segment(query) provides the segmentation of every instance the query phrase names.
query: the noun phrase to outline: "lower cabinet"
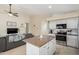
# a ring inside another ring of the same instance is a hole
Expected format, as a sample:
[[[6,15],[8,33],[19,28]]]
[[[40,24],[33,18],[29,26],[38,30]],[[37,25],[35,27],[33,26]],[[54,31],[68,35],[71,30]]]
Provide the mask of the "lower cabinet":
[[[55,53],[56,49],[56,40],[53,40],[49,42],[48,54],[51,55]]]
[[[26,54],[29,55],[39,55],[39,47],[36,46],[29,43],[27,43],[26,46]]]
[[[26,48],[27,46],[26,53],[28,55],[51,55],[55,53],[56,49],[56,40],[54,39],[50,41],[44,45],[40,47],[38,47],[29,43],[27,43]]]
[[[49,43],[45,44],[44,46],[40,47],[39,52],[40,55],[48,55],[49,53],[48,48],[49,50]]]
[[[67,37],[67,45],[73,47],[78,48],[78,40],[77,36],[73,36],[69,35]]]

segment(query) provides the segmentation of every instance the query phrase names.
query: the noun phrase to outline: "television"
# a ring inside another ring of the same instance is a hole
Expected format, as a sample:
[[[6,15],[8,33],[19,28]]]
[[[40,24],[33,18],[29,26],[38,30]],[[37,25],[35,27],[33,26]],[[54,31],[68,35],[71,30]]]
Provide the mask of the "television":
[[[7,34],[11,34],[18,33],[18,28],[7,28]]]

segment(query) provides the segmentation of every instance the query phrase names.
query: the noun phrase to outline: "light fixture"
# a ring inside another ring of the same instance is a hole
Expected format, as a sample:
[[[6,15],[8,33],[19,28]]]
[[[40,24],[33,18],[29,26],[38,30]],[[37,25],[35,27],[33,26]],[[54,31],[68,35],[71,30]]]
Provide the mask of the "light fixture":
[[[47,7],[51,9],[53,7],[50,5]]]
[[[9,16],[14,16],[10,13],[8,13]]]

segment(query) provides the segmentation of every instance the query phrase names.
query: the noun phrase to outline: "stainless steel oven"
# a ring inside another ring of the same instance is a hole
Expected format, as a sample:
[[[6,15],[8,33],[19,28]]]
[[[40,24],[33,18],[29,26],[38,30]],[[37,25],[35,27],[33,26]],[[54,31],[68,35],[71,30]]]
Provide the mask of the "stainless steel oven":
[[[67,27],[67,25],[65,24],[57,24],[56,27],[58,30],[57,34],[56,35],[56,40],[65,41],[66,41],[66,37],[67,33],[65,30]]]

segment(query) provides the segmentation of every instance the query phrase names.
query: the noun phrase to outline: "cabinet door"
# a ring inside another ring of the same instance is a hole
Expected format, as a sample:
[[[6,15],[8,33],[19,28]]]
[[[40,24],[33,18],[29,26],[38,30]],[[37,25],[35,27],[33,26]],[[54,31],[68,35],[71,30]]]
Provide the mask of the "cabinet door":
[[[57,20],[57,24],[66,24],[67,23],[66,19],[60,19],[62,20]]]
[[[78,40],[77,42],[77,36],[67,36],[67,45],[70,46],[78,48],[76,47],[78,47],[78,42],[77,44]]]
[[[71,19],[67,19],[67,28],[77,28],[78,20],[78,18],[69,18]]]
[[[52,55],[56,50],[56,40],[54,39],[50,41],[46,44],[40,48],[40,54],[43,55]]]
[[[44,45],[45,46],[40,47],[40,55],[48,55],[48,50],[49,46],[48,43]]]
[[[26,52],[27,55],[39,55],[39,48],[36,46],[29,43],[27,43],[26,46],[27,47]]]
[[[52,55],[56,50],[56,40],[54,39],[50,41],[49,44],[49,50],[48,48],[49,52],[48,51],[49,55]]]
[[[50,22],[49,23],[49,29],[56,29],[56,21],[52,21]]]

